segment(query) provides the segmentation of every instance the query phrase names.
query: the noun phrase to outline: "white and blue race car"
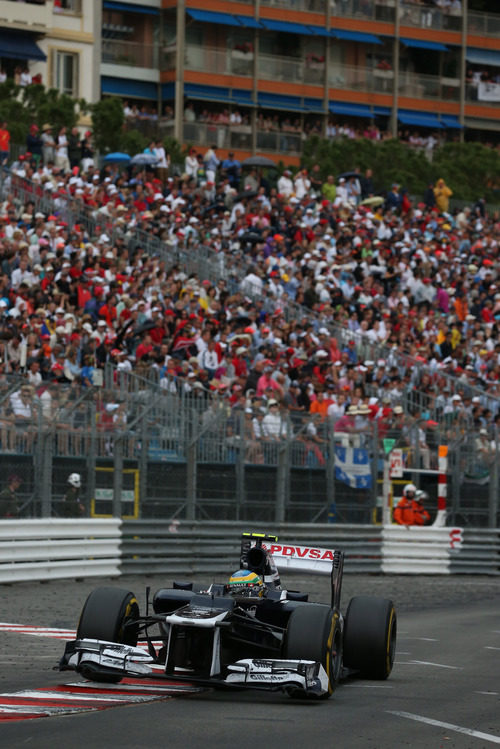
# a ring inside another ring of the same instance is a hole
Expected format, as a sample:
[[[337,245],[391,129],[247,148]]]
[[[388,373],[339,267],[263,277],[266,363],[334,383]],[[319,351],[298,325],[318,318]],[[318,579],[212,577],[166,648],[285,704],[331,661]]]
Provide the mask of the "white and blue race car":
[[[173,587],[158,589],[150,603],[147,589],[145,615],[141,616],[136,596],[125,589],[110,587],[97,588],[89,595],[81,613],[76,640],[68,642],[59,666],[60,670],[74,670],[93,681],[118,682],[126,676],[165,678],[215,687],[281,690],[292,696],[326,698],[332,694],[342,676],[356,674],[373,679],[386,679],[392,671],[396,645],[396,613],[392,601],[380,597],[360,596],[352,598],[344,617],[340,610],[340,603],[344,556],[341,551],[279,544],[276,536],[246,532],[242,538],[239,570],[231,576],[228,583],[214,583],[196,590],[192,583],[173,582]],[[277,563],[281,569],[329,574],[331,578],[331,601],[323,604],[309,602],[307,593],[282,589]]]

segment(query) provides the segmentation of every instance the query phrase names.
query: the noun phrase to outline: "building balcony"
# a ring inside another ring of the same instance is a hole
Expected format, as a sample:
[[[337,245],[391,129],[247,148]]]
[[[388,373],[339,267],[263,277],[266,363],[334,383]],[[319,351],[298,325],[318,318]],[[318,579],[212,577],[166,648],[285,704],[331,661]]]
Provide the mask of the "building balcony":
[[[329,88],[376,93],[392,94],[394,90],[394,72],[390,70],[382,70],[352,66],[343,66],[329,69]],[[459,101],[460,93],[460,81],[456,79],[405,72],[401,72],[398,81],[398,96],[427,99],[443,99],[449,101]]]
[[[127,67],[141,68],[158,69],[158,49],[157,45],[146,45],[141,43],[122,40],[114,40],[102,38],[102,63],[108,65],[129,66]]]
[[[500,35],[500,14],[477,13],[469,12],[467,17],[468,23],[468,34],[483,36],[481,35],[499,37]]]
[[[326,13],[326,0],[261,0],[259,5],[290,10],[296,10],[300,11],[322,13],[322,14]]]
[[[237,50],[209,48],[196,45],[187,45],[185,52],[185,70],[237,76],[252,78],[254,70],[254,53]],[[257,61],[257,75],[260,79],[296,83],[320,84],[324,83],[325,67],[324,62],[314,62],[292,57],[271,55],[259,55]],[[175,51],[171,50],[164,55],[165,69],[173,69],[175,65]]]
[[[438,7],[429,6],[425,6],[415,3],[402,3],[400,7],[400,25],[426,29],[453,31],[460,31],[462,28],[463,17],[461,13],[456,15],[442,10]]]
[[[54,13],[65,15],[73,15],[82,16],[82,0],[61,0],[57,7],[54,1]]]
[[[14,2],[11,0],[0,0],[0,26],[9,28],[34,32],[44,32],[52,26],[52,18],[53,2],[36,3],[20,2]]]
[[[183,139],[185,143],[192,143],[203,146],[214,144],[220,149],[251,150],[252,146],[252,130],[250,125],[236,125],[232,126],[220,125],[212,123],[184,122],[183,127]],[[302,136],[298,134],[279,131],[267,131],[256,129],[256,143],[258,151],[279,152],[294,155],[302,153]]]

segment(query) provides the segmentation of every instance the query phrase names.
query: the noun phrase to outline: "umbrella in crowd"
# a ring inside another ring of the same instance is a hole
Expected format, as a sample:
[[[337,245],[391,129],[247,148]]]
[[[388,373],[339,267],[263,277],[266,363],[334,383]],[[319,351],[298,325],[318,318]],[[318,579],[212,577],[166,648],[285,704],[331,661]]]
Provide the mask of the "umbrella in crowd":
[[[275,162],[270,159],[266,157],[260,156],[253,156],[246,159],[241,163],[242,167],[269,167],[276,168]]]
[[[358,172],[353,171],[349,171],[343,173],[339,175],[339,179],[341,178],[348,179],[352,177],[354,177],[360,179],[362,178],[362,175]]]
[[[142,153],[134,156],[130,161],[131,165],[153,166],[158,163],[159,160],[158,157],[153,154],[146,154]]]
[[[131,158],[128,154],[120,152],[115,152],[108,154],[104,157],[103,162],[106,163],[130,163]]]
[[[385,201],[384,197],[380,196],[374,196],[367,198],[361,202],[361,205],[368,206],[376,207],[382,205]]]

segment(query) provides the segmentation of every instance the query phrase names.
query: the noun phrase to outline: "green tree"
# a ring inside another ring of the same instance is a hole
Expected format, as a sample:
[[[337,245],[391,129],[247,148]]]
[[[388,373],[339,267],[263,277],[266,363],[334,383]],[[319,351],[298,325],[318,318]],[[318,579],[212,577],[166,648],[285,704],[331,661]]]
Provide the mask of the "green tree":
[[[135,130],[129,130],[122,132],[120,140],[115,140],[115,147],[119,146],[119,150],[127,153],[132,156],[143,152],[150,142],[151,138],[145,135],[141,131],[133,129]]]
[[[121,148],[121,139],[123,134],[124,120],[123,105],[120,99],[114,98],[108,98],[102,100],[91,106],[93,135],[95,144],[98,150],[102,153],[117,151]]]
[[[441,176],[453,192],[453,198],[465,200],[476,200],[483,197],[489,202],[498,201],[500,186],[500,154],[494,149],[486,147],[479,143],[449,143],[438,149],[434,155],[432,166],[434,178],[438,180]]]
[[[51,123],[55,133],[64,125],[70,129],[77,123],[79,116],[87,110],[87,103],[83,100],[75,100],[65,94],[61,94],[55,89],[45,89],[42,85],[34,84],[23,88],[15,85],[13,81],[9,80],[0,85],[0,118],[7,121],[13,143],[24,144],[29,127],[33,122],[41,126],[45,123]]]

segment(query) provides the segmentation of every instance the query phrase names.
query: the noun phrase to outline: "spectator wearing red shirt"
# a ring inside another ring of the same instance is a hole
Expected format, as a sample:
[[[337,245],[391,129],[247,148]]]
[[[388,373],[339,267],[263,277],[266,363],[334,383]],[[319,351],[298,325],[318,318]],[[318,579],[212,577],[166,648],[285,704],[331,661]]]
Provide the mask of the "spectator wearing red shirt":
[[[105,303],[99,309],[99,317],[105,320],[109,328],[113,328],[113,322],[117,319],[117,314],[116,309],[117,299],[115,295],[111,293],[107,298]]]
[[[151,353],[153,349],[152,340],[150,333],[144,333],[142,342],[138,345],[135,354],[137,362],[146,355]]]
[[[7,164],[9,156],[10,150],[10,133],[7,129],[7,124],[4,120],[0,127],[0,166]]]
[[[247,377],[248,373],[248,368],[246,360],[244,358],[245,353],[247,353],[247,349],[243,346],[239,346],[236,350],[236,355],[233,357],[232,362],[234,369],[236,378]]]

